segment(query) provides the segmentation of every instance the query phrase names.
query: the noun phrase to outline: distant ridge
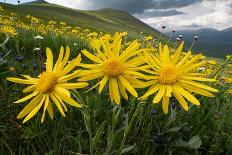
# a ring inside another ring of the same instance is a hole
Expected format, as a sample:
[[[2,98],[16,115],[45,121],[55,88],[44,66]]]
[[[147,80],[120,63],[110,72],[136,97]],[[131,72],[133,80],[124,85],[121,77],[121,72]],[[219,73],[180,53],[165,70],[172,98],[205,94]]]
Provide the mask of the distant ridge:
[[[5,4],[5,8],[10,11],[15,12],[19,11],[20,15],[30,15],[41,18],[46,21],[53,20],[60,21],[64,21],[73,26],[79,26],[83,28],[87,28],[94,31],[100,31],[112,34],[116,32],[128,31],[128,38],[135,39],[139,37],[140,32],[146,35],[157,36],[157,38],[160,34],[160,32],[131,15],[127,12],[113,9],[105,9],[89,11],[73,9],[58,5],[49,3],[43,0],[37,0],[31,2],[23,3],[19,6],[10,4]]]
[[[21,4],[21,5],[25,5],[38,4],[44,4],[49,3],[44,0],[34,0],[36,1],[26,2]]]

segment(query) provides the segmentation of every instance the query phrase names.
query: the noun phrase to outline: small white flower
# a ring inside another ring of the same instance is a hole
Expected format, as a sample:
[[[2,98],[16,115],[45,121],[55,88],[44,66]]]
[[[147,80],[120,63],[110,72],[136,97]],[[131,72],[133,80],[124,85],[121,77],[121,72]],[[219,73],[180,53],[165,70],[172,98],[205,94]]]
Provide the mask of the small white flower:
[[[39,39],[37,40],[41,40],[45,39],[41,36],[38,35],[34,37],[35,40]]]
[[[176,41],[180,41],[182,40],[178,37],[177,36]]]
[[[196,70],[200,71],[205,71],[206,68],[205,67],[201,67]]]
[[[33,51],[40,51],[40,48],[34,48]]]
[[[79,44],[75,43],[74,42],[74,46],[77,46]]]

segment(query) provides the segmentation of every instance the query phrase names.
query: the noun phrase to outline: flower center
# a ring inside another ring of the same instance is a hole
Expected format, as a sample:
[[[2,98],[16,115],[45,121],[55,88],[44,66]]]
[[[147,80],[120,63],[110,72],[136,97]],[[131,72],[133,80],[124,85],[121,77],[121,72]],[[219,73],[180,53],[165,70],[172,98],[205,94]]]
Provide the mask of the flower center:
[[[49,72],[43,72],[43,73],[39,75],[39,79],[36,85],[37,90],[44,94],[49,93],[53,91],[58,79],[57,75],[55,73]]]
[[[180,78],[180,74],[174,69],[176,68],[170,68],[172,67],[168,68],[162,69],[159,75],[159,79],[158,79],[161,84],[167,84],[171,85],[176,83]]]
[[[109,76],[110,77],[118,77],[123,71],[123,66],[120,62],[112,60],[113,61],[110,61],[106,64],[104,68],[105,74]]]

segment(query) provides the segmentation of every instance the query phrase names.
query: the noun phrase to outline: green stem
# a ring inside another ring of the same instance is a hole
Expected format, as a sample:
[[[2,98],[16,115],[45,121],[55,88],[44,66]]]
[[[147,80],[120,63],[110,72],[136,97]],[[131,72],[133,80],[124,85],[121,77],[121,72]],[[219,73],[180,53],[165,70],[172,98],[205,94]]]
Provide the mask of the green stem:
[[[142,103],[139,103],[134,113],[133,114],[131,119],[129,123],[127,124],[126,125],[123,138],[121,142],[120,146],[118,150],[118,155],[120,155],[122,151],[127,137],[133,124],[135,120],[135,119],[139,112],[142,107]],[[128,116],[127,119],[129,119]]]
[[[224,69],[231,60],[230,59],[226,60],[226,62],[222,65],[221,66],[221,67],[216,70],[211,76],[210,74],[210,78],[214,78],[220,73],[222,69]]]
[[[87,130],[90,142],[90,154],[93,155],[93,151],[92,138],[93,138],[90,124],[90,117],[89,112],[87,117],[85,112],[84,116],[84,120],[86,129]]]

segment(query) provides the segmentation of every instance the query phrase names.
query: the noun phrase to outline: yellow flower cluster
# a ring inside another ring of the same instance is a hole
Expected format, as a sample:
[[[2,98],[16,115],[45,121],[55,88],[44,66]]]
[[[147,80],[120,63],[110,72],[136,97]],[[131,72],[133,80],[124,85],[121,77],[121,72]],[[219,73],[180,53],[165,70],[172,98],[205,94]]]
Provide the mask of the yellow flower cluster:
[[[79,55],[68,64],[68,60],[70,53],[69,47],[66,48],[66,54],[62,46],[60,52],[57,62],[53,66],[53,56],[51,51],[48,47],[46,51],[47,56],[46,67],[46,71],[40,74],[37,78],[31,77],[27,75],[23,75],[24,79],[14,78],[6,78],[10,81],[23,84],[28,85],[22,92],[31,94],[15,102],[20,103],[32,99],[26,107],[19,113],[18,118],[26,117],[23,122],[25,122],[32,118],[39,110],[42,106],[44,107],[41,122],[43,122],[47,110],[51,118],[53,118],[53,105],[55,105],[64,117],[67,110],[65,103],[79,108],[82,106],[72,99],[69,90],[70,89],[84,88],[88,85],[87,81],[95,80],[96,84],[91,89],[98,87],[99,95],[104,89],[109,92],[110,99],[113,103],[120,104],[121,100],[121,96],[128,100],[128,93],[137,98],[139,95],[136,89],[149,87],[148,91],[139,98],[143,100],[155,93],[153,103],[158,103],[162,100],[163,112],[168,113],[169,101],[174,96],[184,109],[188,111],[188,105],[186,100],[196,105],[200,105],[200,103],[195,97],[192,92],[205,96],[211,97],[215,96],[210,92],[217,92],[217,90],[201,82],[213,82],[216,80],[207,78],[205,74],[199,73],[197,69],[208,62],[203,60],[201,54],[195,55],[188,51],[185,56],[180,59],[184,43],[182,42],[175,53],[171,54],[167,45],[159,45],[159,53],[152,53],[141,46],[138,40],[133,40],[127,47],[123,43],[123,38],[126,34],[117,32],[113,37],[106,35],[99,38],[92,39],[92,45],[94,53],[85,50],[81,51],[83,55],[89,59],[91,63],[81,63],[81,55]],[[77,83],[67,82],[73,78],[79,78]]]

